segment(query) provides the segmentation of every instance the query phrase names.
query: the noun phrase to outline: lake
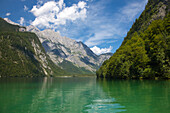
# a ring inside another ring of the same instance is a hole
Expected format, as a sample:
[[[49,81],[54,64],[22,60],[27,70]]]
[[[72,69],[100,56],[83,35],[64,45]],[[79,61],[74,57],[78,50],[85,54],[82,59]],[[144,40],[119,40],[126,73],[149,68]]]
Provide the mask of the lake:
[[[109,80],[111,81],[105,80],[98,80],[94,77],[73,77],[71,78],[0,78],[0,113],[122,113],[166,113],[170,112],[170,81],[166,80],[167,81],[159,80],[161,81],[151,80]]]

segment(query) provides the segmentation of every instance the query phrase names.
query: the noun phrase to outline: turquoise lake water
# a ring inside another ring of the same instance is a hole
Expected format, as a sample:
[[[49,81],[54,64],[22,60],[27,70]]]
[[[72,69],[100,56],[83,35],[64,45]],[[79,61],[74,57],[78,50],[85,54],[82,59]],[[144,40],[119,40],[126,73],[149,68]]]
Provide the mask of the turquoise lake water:
[[[111,81],[105,80],[98,80],[94,77],[74,77],[72,78],[0,78],[0,113],[170,113],[170,81],[166,80],[167,81],[159,80],[161,81],[149,80],[109,80]]]

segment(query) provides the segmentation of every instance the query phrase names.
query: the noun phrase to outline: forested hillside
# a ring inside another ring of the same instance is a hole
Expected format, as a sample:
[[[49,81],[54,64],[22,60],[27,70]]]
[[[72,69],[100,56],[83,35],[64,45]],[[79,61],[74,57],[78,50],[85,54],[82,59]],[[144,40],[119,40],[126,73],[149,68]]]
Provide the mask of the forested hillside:
[[[168,0],[149,0],[147,5],[146,5],[145,9],[139,18],[137,19],[128,33],[119,49],[116,51],[110,59],[105,61],[98,71],[96,72],[98,77],[113,78],[156,78],[154,77],[163,78],[170,78],[170,23],[169,4]]]
[[[44,49],[41,44],[38,38],[34,33],[24,32],[19,32],[20,30],[20,28],[25,28],[19,26],[10,24],[1,18],[0,19],[0,77],[19,76],[35,77],[36,76],[51,76],[62,75],[66,74],[63,70],[56,66],[49,58],[46,54]]]

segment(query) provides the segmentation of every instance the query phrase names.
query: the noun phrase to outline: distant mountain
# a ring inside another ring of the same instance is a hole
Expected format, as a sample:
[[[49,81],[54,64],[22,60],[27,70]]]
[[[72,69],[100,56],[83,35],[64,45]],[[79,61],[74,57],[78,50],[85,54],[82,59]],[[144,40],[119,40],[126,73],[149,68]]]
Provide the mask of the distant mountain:
[[[50,29],[46,29],[43,31],[41,31],[37,28],[31,25],[29,26],[27,26],[27,31],[28,31],[36,33],[40,40],[47,53],[50,57],[51,59],[54,63],[70,73],[75,74],[94,74],[95,72],[101,65],[105,60],[110,58],[112,54],[105,54],[99,55],[99,56],[92,52],[90,48],[83,43],[82,42],[78,42],[72,39],[65,37],[61,36],[59,32],[56,32]]]
[[[20,31],[24,31],[25,27],[22,27],[18,25],[11,25],[15,23],[10,24],[8,24],[12,22],[8,20],[0,18],[0,77],[7,77],[12,76],[10,77],[18,76],[22,77],[25,76],[29,77],[42,76],[56,76],[63,75],[67,74],[67,73],[53,63],[45,52],[45,51],[38,38],[34,33],[26,32],[22,32]]]
[[[170,5],[168,0],[148,0],[148,4],[146,5],[145,9],[140,16],[135,22],[125,38],[121,46],[120,47],[113,55],[110,59],[105,61],[97,72],[97,76],[99,77],[110,78],[136,78],[134,79],[143,78],[148,78],[152,79],[159,78],[170,78],[170,23],[170,12],[169,14],[170,9],[169,7]]]

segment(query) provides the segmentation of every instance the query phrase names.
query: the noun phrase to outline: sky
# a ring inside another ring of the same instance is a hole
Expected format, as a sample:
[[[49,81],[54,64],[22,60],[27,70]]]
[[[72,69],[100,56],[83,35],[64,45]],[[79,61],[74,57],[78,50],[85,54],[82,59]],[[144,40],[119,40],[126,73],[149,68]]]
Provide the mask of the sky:
[[[146,4],[147,4],[147,0],[0,0],[0,17],[5,18],[9,18],[10,20],[23,26],[33,25],[41,30],[48,29],[52,29],[56,31],[60,32],[61,36],[65,36],[77,41],[81,41],[91,48],[94,53],[99,54],[110,52],[114,53],[120,46],[124,38],[137,18],[138,18],[144,9]]]

